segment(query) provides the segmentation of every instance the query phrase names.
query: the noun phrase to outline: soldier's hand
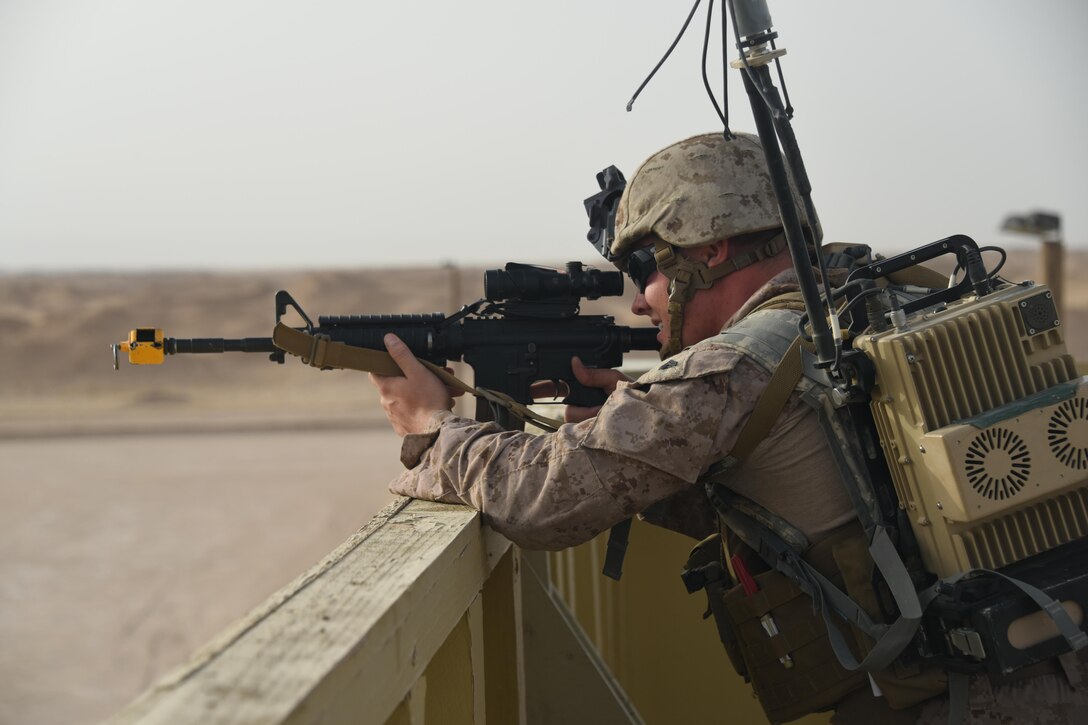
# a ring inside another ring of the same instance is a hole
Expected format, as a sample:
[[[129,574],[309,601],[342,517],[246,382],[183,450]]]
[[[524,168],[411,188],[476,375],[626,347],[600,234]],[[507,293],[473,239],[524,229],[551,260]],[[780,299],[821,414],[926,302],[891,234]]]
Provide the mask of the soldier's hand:
[[[405,344],[393,334],[387,334],[384,339],[387,350],[405,376],[386,376],[370,373],[369,378],[379,390],[381,404],[395,432],[400,436],[424,432],[436,412],[452,409],[453,402],[450,391],[441,380],[419,362]]]
[[[613,393],[619,381],[629,381],[628,377],[616,370],[607,368],[597,369],[586,367],[578,357],[572,357],[572,370],[577,380],[584,386],[602,389],[606,395]],[[565,397],[569,392],[561,381],[557,383],[552,381],[540,381],[532,385],[532,394],[534,398]],[[576,423],[596,416],[601,406],[586,407],[576,406],[567,406],[564,412],[564,421],[570,423]]]

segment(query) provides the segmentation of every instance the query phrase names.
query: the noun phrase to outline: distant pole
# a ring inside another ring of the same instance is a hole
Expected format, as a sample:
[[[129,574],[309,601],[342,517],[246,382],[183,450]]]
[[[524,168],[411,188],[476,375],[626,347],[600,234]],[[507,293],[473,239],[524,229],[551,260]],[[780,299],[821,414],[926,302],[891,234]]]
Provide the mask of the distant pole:
[[[461,273],[459,267],[453,261],[447,261],[444,266],[447,271],[448,277],[449,299],[448,309],[450,313],[456,312],[463,304],[461,292]]]
[[[1040,269],[1043,280],[1050,288],[1054,296],[1059,315],[1059,319],[1063,319],[1063,311],[1064,291],[1063,287],[1064,267],[1064,249],[1060,229],[1053,232],[1044,234],[1042,238],[1042,246],[1040,260]]]
[[[1039,272],[1042,282],[1050,288],[1058,313],[1059,319],[1064,319],[1063,311],[1064,289],[1064,250],[1062,237],[1060,216],[1054,212],[1033,211],[1025,215],[1011,215],[1006,217],[1001,228],[1006,231],[1036,235],[1041,243],[1039,262]]]

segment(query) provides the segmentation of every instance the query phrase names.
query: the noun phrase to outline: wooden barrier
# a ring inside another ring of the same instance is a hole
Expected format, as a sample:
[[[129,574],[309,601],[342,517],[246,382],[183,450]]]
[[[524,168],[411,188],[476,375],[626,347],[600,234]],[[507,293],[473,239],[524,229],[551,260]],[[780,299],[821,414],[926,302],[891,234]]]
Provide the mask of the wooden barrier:
[[[523,553],[481,523],[480,514],[464,507],[401,499],[387,508],[316,567],[279,592],[108,722],[183,725],[213,723],[388,723],[392,725],[481,725],[485,723],[642,723],[638,715],[551,586],[544,555]]]
[[[299,722],[383,722],[408,715],[406,722],[422,722],[423,703],[441,700],[446,695],[433,679],[430,693],[425,693],[424,672],[441,650],[446,654],[468,639],[471,667],[459,667],[471,677],[482,677],[484,640],[498,648],[495,657],[517,662],[517,637],[504,637],[501,619],[514,620],[516,605],[507,591],[495,597],[496,621],[489,639],[483,635],[481,590],[497,566],[509,579],[513,565],[509,542],[479,526],[479,514],[464,508],[404,499],[386,508],[359,532],[308,573],[277,594],[191,660],[189,664],[164,679],[111,721],[116,723]],[[496,699],[496,711],[510,705]],[[472,710],[481,704],[473,695]]]

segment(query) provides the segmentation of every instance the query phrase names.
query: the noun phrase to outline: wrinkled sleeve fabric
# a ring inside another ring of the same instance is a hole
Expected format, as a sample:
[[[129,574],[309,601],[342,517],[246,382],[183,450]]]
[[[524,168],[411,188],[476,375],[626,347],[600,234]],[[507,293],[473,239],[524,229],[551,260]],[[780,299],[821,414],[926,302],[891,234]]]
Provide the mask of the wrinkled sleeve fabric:
[[[649,376],[616,389],[595,419],[563,426],[555,433],[541,435],[504,431],[492,423],[485,424],[447,414],[436,416],[432,431],[405,440],[401,459],[410,467],[389,486],[394,493],[441,502],[466,504],[480,511],[492,527],[518,544],[533,549],[557,549],[582,543],[615,524],[661,501],[699,500],[691,495],[693,482],[735,436],[738,420],[750,412],[750,404],[736,400],[736,386],[730,385],[720,356],[713,367],[683,366],[669,375]],[[695,514],[685,505],[681,523],[674,527],[699,538],[713,532],[713,514]]]

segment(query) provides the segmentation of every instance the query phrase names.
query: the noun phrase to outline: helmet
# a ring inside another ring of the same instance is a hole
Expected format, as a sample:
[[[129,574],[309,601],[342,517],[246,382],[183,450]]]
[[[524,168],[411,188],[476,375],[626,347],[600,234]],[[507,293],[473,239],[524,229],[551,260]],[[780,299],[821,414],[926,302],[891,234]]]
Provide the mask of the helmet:
[[[773,233],[757,248],[731,257],[715,268],[675,253],[677,247],[692,247],[763,231],[781,230],[782,222],[759,138],[750,134],[739,134],[728,140],[719,132],[690,137],[658,152],[641,165],[623,191],[615,212],[614,237],[608,256],[620,269],[627,269],[630,256],[648,235],[655,235],[654,266],[669,279],[670,338],[660,351],[663,360],[681,350],[684,308],[698,290],[708,288],[726,276],[743,267],[775,255],[786,248],[785,236]],[[793,199],[800,212],[796,191]]]
[[[694,136],[671,145],[653,155],[640,166],[623,192],[615,215],[615,236],[610,250],[612,258],[623,268],[627,257],[641,239],[652,233],[674,247],[692,247],[743,234],[781,227],[782,223],[758,136],[738,132],[732,140],[726,140],[721,132]]]

